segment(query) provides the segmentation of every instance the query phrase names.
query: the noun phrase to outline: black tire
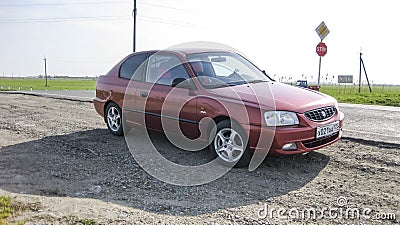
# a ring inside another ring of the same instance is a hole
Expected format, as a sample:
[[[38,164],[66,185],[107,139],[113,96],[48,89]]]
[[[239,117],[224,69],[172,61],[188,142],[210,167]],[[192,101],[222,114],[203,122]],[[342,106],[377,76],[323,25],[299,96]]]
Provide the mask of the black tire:
[[[108,128],[109,132],[117,136],[122,136],[123,134],[123,126],[122,111],[118,105],[116,103],[112,102],[108,104],[106,108],[104,118]]]
[[[210,143],[209,147],[211,154],[214,158],[218,158],[218,162],[225,166],[241,168],[249,165],[252,155],[249,149],[248,142],[248,138],[246,134],[240,125],[232,121],[228,120],[220,121],[216,126],[216,132],[214,136],[211,136],[214,132],[211,132],[210,136]],[[230,139],[233,135],[233,140]],[[232,131],[234,132],[232,135]]]

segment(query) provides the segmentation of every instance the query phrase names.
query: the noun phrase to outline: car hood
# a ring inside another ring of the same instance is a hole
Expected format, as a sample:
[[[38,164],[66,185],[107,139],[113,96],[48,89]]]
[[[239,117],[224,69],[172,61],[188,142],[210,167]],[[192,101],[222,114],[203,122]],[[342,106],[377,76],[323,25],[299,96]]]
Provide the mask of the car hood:
[[[213,89],[209,89],[210,92],[219,97],[231,99],[236,99],[239,97],[244,102],[255,104],[257,104],[264,110],[280,110],[291,111],[301,113],[313,109],[328,106],[337,105],[337,101],[333,98],[325,94],[308,89],[297,87],[276,82],[265,82],[263,83],[259,83],[220,88]]]

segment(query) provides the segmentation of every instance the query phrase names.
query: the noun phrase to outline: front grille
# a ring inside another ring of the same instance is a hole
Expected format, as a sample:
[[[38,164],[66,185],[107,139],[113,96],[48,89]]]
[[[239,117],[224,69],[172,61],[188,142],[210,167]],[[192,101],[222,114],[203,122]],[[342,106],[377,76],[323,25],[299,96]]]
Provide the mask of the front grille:
[[[336,113],[336,109],[334,106],[330,106],[328,107],[320,108],[308,111],[303,114],[309,119],[309,120],[318,122],[327,120],[333,117]]]
[[[315,139],[307,141],[304,141],[302,142],[305,147],[308,148],[314,148],[320,146],[321,146],[328,143],[333,141],[338,138],[339,134],[338,132],[337,134],[321,139]]]

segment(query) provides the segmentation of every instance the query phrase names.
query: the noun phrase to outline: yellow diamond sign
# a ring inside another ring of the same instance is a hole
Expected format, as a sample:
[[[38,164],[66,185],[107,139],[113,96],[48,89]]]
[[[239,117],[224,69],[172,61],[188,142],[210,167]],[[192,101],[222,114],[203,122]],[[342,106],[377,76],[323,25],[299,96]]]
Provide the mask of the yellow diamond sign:
[[[316,28],[316,31],[319,36],[321,40],[322,41],[329,33],[330,32],[325,23],[322,21],[320,25]]]

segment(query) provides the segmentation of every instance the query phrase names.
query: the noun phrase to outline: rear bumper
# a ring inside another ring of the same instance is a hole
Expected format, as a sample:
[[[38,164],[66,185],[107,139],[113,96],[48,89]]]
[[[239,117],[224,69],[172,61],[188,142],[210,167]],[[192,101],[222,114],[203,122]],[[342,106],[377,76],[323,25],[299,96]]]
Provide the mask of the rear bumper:
[[[343,121],[344,115],[341,111],[335,117],[323,123],[309,123],[308,126],[290,127],[277,127],[274,131],[269,128],[258,126],[251,126],[250,129],[251,130],[249,139],[250,149],[253,151],[257,150],[263,152],[268,151],[268,154],[273,155],[282,155],[301,154],[325,147],[332,144],[340,139],[342,135]],[[316,139],[316,128],[320,126],[335,122],[340,120],[340,131],[332,135],[321,139]],[[282,150],[284,144],[295,143],[298,148],[294,150]],[[273,138],[270,137],[272,134]]]
[[[104,117],[104,108],[106,101],[98,98],[97,97],[93,99],[93,104],[96,111],[100,116]]]

